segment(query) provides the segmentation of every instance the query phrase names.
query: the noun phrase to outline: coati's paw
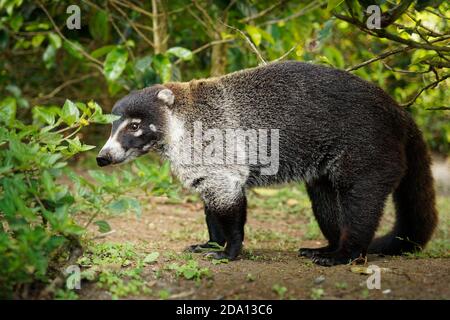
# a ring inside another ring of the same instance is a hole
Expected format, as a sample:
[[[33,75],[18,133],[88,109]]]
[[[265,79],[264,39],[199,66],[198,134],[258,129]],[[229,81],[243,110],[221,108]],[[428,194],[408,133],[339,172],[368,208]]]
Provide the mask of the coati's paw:
[[[201,244],[195,244],[187,247],[184,251],[186,252],[199,253],[206,252],[211,249],[217,249],[217,244],[208,242]]]
[[[315,255],[317,254],[324,253],[332,251],[332,249],[328,246],[324,246],[326,247],[314,248],[300,248],[299,251],[299,256],[308,257],[306,258],[311,258]]]
[[[214,251],[210,252],[207,252],[203,255],[206,257],[210,259],[219,260],[225,259],[232,260],[233,260],[237,257],[233,257],[224,251]]]
[[[341,252],[337,251],[335,252],[326,252],[318,253],[314,254],[311,258],[312,261],[317,264],[323,266],[331,266],[343,264],[348,264],[353,260],[352,256],[346,255],[348,254],[344,254]]]

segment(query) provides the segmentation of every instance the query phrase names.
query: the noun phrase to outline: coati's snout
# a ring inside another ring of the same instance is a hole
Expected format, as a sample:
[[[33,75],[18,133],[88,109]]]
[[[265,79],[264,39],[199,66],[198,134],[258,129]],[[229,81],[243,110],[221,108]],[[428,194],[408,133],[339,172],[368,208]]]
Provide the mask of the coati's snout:
[[[100,151],[96,159],[98,165],[102,167],[112,164],[118,164],[130,161],[148,152],[159,145],[162,140],[163,124],[162,118],[166,106],[172,104],[174,99],[172,91],[160,85],[132,92],[117,102],[113,108],[112,114],[119,116],[120,118],[113,122],[110,136],[106,143]]]

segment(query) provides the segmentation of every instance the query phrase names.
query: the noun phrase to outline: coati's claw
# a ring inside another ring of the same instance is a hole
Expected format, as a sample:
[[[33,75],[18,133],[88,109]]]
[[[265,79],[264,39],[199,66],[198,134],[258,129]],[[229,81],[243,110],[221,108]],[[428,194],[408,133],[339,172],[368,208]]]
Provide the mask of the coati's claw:
[[[340,252],[326,252],[322,253],[316,253],[316,254],[312,256],[311,260],[315,263],[322,266],[331,266],[343,264],[349,264],[353,259],[351,256],[345,255]]]
[[[200,244],[196,244],[188,246],[184,251],[186,252],[199,253],[205,252],[211,249],[217,248],[217,245],[214,244],[209,242],[205,242],[207,243]]]
[[[314,248],[300,248],[299,251],[299,256],[308,257],[306,258],[311,258],[316,254],[324,253],[332,251],[329,246],[324,246],[326,247]]]
[[[216,260],[220,260],[224,259],[233,260],[226,252],[222,251],[214,251],[210,252],[207,252],[203,255],[207,258]]]

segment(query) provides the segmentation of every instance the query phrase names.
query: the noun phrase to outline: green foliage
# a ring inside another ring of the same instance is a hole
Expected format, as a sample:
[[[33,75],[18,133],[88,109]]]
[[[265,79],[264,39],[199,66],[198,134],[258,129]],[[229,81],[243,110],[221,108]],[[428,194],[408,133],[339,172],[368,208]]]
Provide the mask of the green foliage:
[[[285,298],[285,295],[287,291],[287,288],[278,284],[274,284],[276,285],[273,285],[272,290],[273,291],[277,294],[279,299],[281,300]]]
[[[324,289],[320,288],[312,288],[311,291],[311,299],[315,300],[319,300],[322,299],[325,293]]]
[[[92,244],[87,247],[82,257],[77,260],[78,264],[82,267],[81,278],[86,281],[97,281],[97,285],[101,288],[109,291],[113,299],[116,299],[127,296],[148,295],[153,293],[143,275],[145,264],[155,263],[160,253],[154,252],[145,256],[137,251],[135,245],[128,243],[101,243],[99,244]]]
[[[185,278],[187,280],[192,280],[199,281],[206,276],[207,278],[212,276],[211,271],[207,268],[201,268],[196,260],[191,259],[183,264],[173,263],[168,266],[168,269],[175,271],[176,276]]]
[[[66,185],[59,183],[68,160],[75,155],[88,150],[94,147],[82,143],[76,134],[85,126],[96,121],[102,113],[96,104],[73,103],[68,99],[62,108],[53,107],[49,108],[39,107],[33,109],[33,123],[27,124],[16,118],[16,99],[8,96],[1,105],[0,120],[0,247],[0,296],[9,297],[16,286],[39,280],[45,283],[48,279],[48,272],[53,259],[60,258],[61,249],[68,247],[81,235],[85,232],[84,228],[78,225],[74,219],[74,214],[80,211],[74,200],[75,196]]]

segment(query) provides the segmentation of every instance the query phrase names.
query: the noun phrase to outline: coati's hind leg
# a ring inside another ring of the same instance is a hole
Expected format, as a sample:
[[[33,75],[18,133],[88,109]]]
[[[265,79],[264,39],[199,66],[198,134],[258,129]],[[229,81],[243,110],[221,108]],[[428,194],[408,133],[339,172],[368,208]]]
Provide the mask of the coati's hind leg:
[[[207,227],[208,227],[209,239],[206,243],[190,245],[186,250],[186,251],[198,253],[207,251],[209,249],[217,249],[217,245],[224,247],[225,243],[225,236],[217,218],[212,209],[208,208],[208,204],[204,204],[206,221]]]
[[[300,248],[299,255],[311,258],[314,255],[319,253],[332,252],[338,248],[340,236],[339,220],[339,211],[337,193],[333,187],[331,181],[326,177],[324,176],[306,185],[308,194],[312,203],[312,207],[314,215],[324,236],[325,236],[328,241],[328,245],[320,248]]]
[[[346,180],[346,183],[338,188],[339,200],[339,204],[341,208],[339,245],[337,249],[331,252],[326,252],[313,254],[312,261],[320,265],[329,266],[340,264],[346,264],[360,257],[365,257],[370,243],[373,238],[383,211],[384,204],[393,187],[392,177],[389,173],[378,172],[374,175],[358,176],[356,181],[352,181]]]

